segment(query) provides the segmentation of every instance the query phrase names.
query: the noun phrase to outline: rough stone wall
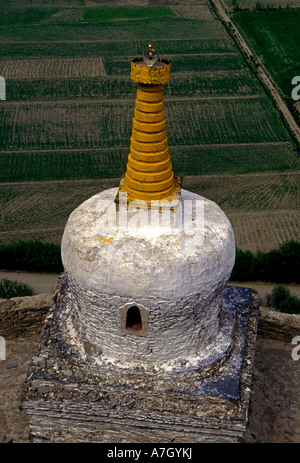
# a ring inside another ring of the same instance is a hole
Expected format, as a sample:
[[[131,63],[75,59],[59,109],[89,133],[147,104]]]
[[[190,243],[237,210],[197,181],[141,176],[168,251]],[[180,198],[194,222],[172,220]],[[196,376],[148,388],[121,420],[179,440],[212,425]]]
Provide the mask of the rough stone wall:
[[[0,300],[0,336],[2,336],[6,339],[12,339],[21,336],[30,336],[37,333],[41,330],[46,315],[53,302],[53,294],[45,293],[47,294],[42,294],[33,296],[19,297],[8,299]]]
[[[289,342],[290,343],[292,338],[300,335],[300,315],[290,314],[281,313],[275,310],[263,307],[260,307],[260,315],[258,327],[258,334],[266,338]]]

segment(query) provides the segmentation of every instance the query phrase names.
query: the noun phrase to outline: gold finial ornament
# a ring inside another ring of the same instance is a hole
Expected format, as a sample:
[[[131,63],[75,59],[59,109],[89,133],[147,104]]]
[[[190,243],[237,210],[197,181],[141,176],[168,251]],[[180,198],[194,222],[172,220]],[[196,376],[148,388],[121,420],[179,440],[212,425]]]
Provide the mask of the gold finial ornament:
[[[154,85],[160,85],[165,83],[169,81],[170,73],[170,64],[167,60],[159,58],[159,54],[154,52],[155,50],[150,43],[145,53],[144,51],[142,57],[133,59],[131,63],[131,79],[138,83]]]
[[[146,54],[147,58],[152,59],[153,59],[155,55],[155,51],[152,46],[153,45],[149,44],[145,54]]]
[[[152,201],[162,200],[179,201],[180,195],[180,178],[174,178],[169,151],[164,110],[163,89],[163,84],[169,80],[170,70],[170,63],[166,60],[159,58],[151,44],[149,44],[147,51],[143,53],[143,57],[133,59],[131,63],[131,79],[138,83],[135,105],[130,150],[125,176],[121,181],[116,201],[119,205],[119,192],[127,193],[127,204],[134,200],[140,200],[150,205]]]

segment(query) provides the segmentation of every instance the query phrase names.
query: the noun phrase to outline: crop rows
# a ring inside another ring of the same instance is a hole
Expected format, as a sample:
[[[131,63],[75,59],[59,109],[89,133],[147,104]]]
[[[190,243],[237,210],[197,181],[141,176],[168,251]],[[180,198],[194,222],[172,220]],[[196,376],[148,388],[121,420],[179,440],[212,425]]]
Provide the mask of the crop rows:
[[[166,112],[171,144],[176,145],[202,145],[215,143],[220,144],[284,141],[288,139],[279,117],[273,113],[271,118],[271,105],[266,98],[257,98],[249,99],[239,98],[231,100],[223,100],[217,99],[211,101],[207,100],[200,101],[194,100],[192,102],[184,101],[172,102],[171,99],[166,107]]]
[[[47,27],[37,27],[29,25],[25,27],[21,26],[17,26],[9,28],[4,27],[0,28],[0,37],[1,43],[16,41],[26,41],[30,42],[34,36],[34,41],[68,41],[74,41],[106,40],[110,41],[119,40],[132,41],[140,40],[147,44],[148,41],[155,42],[160,39],[176,40],[181,38],[186,39],[222,39],[224,36],[224,31],[219,23],[212,21],[187,20],[177,17],[173,18],[148,19],[143,19],[136,21],[106,21],[101,23],[101,27],[97,24],[78,23],[78,24],[47,25]]]
[[[228,213],[241,213],[263,211],[296,210],[300,209],[300,172],[289,172],[279,173],[275,172],[266,174],[231,175],[197,176],[187,177],[184,180],[184,187],[215,201]]]
[[[271,212],[265,211],[257,213],[236,213],[238,214],[229,213],[228,215],[233,227],[237,246],[243,250],[249,250],[253,252],[261,251],[266,252],[270,251],[286,241],[293,240],[299,241],[300,237],[299,233],[300,225],[300,215],[299,210],[281,210]]]
[[[6,87],[7,101],[23,101],[28,100],[32,101],[67,100],[90,98],[91,99],[130,99],[132,102],[135,98],[137,85],[131,81],[130,77],[87,77],[83,78],[64,78],[12,80],[6,80]],[[178,73],[172,72],[170,82],[164,85],[164,94],[166,99],[172,97],[180,98],[183,97],[208,97],[242,95],[251,95],[259,93],[260,89],[256,81],[250,78],[248,73],[244,69],[225,72],[214,72],[210,71],[186,74],[182,75]]]
[[[81,7],[85,6],[85,3],[87,3],[87,0],[32,0],[22,0],[21,4],[23,9],[24,8],[35,8],[35,10],[38,5],[38,9],[53,7],[59,8],[68,7],[77,7],[81,6]],[[10,4],[12,8],[17,8],[18,4],[18,2],[5,2]]]
[[[170,58],[166,53],[165,58],[171,60],[171,65],[172,73],[180,72],[191,73],[192,72],[209,71],[215,70],[215,72],[226,71],[239,70],[243,67],[243,62],[238,54],[233,53],[225,54],[227,53],[215,54],[217,55],[206,53],[208,54],[196,55],[174,55]],[[130,73],[130,64],[131,60],[128,56],[123,58],[112,58],[114,59],[104,58],[104,64],[106,73],[110,76],[127,75]]]
[[[119,40],[116,36],[113,40],[97,40],[81,41],[78,39],[73,41],[61,40],[57,37],[56,41],[50,42],[40,41],[42,42],[24,42],[26,43],[10,42],[2,43],[0,49],[0,57],[7,58],[13,56],[18,59],[30,58],[34,59],[38,58],[61,57],[71,58],[72,57],[103,57],[130,56],[131,59],[137,56],[141,56],[142,52],[147,46],[147,39],[137,40],[136,38],[132,40]],[[233,51],[233,45],[225,35],[223,38],[213,38],[205,37],[201,39],[197,38],[193,39],[184,38],[180,39],[176,38],[165,40],[156,39],[153,43],[162,56],[166,53],[173,54],[214,53],[221,53]]]
[[[271,144],[256,144],[224,145],[184,146],[177,147],[173,145],[170,149],[174,169],[178,175],[204,175],[228,173],[243,174],[256,172],[281,171],[286,171],[295,170],[300,168],[300,160],[296,153],[294,148],[290,143],[280,144]],[[203,178],[199,182],[199,188],[203,188]],[[222,200],[222,194],[216,197],[218,201]],[[189,188],[194,189],[195,185],[189,183]],[[214,186],[213,193],[216,196],[216,190]],[[225,180],[223,179],[220,182],[221,186]],[[229,181],[233,183],[231,178]]]
[[[106,75],[103,63],[101,58],[57,58],[53,59],[43,59],[39,60],[35,59],[27,60],[6,60],[0,61],[0,75],[9,81],[13,80],[44,79],[67,78],[84,78],[88,77],[91,78]]]
[[[73,179],[101,179],[116,177],[121,177],[125,172],[129,148],[123,149],[71,151],[64,150],[58,151],[35,152],[27,151],[23,153],[15,152],[0,153],[0,163],[3,167],[0,173],[0,182],[12,182],[33,181],[50,180]]]
[[[299,0],[243,0],[225,0],[225,4],[229,7],[233,7],[238,6],[239,8],[248,9],[255,9],[259,4],[261,8],[274,7],[279,8],[279,7],[283,8],[290,7],[290,8],[299,7]]]
[[[1,217],[0,222],[0,242],[11,242],[23,239],[41,239],[52,242],[60,242],[65,224],[70,213],[81,203],[93,195],[105,189],[118,186],[119,179],[97,180],[57,182],[39,182],[1,185],[0,196]],[[219,182],[224,182],[223,193],[227,198],[227,202],[217,201],[228,216],[234,229],[237,246],[242,249],[268,251],[278,246],[278,244],[290,239],[299,240],[300,217],[299,208],[291,209],[262,209],[256,212],[235,210],[236,204],[235,200],[237,188],[242,192],[247,186],[247,182],[244,176],[234,177],[234,183],[231,178],[221,177],[210,177],[211,184],[208,188],[208,178],[202,177],[203,186],[199,193],[216,201]],[[230,206],[230,196],[233,183],[239,185],[233,193],[232,204]],[[291,203],[295,206],[296,194],[290,190]],[[277,181],[283,183],[284,179],[279,176]],[[213,193],[213,184],[214,184],[217,192]],[[271,184],[269,185],[270,195],[272,192]],[[287,197],[284,204],[288,203]]]
[[[275,11],[266,11],[256,12],[242,11],[233,15],[233,19],[237,23],[243,34],[251,45],[257,55],[258,55],[286,98],[291,98],[291,93],[293,88],[291,81],[293,77],[299,75],[299,67],[300,53],[299,49],[300,33],[299,23],[300,21],[300,8]]]
[[[69,149],[126,147],[129,143],[131,132],[134,101],[121,100],[113,103],[90,102],[78,104],[74,103],[24,104],[4,105],[0,121],[4,131],[2,142],[2,150],[14,150]],[[286,141],[287,135],[278,116],[270,111],[271,105],[266,98],[253,98],[249,99],[239,98],[230,100],[170,100],[165,104],[169,141],[170,145],[192,145],[263,142]]]
[[[10,242],[10,233],[16,232],[20,236],[16,240],[17,242],[25,233],[27,237],[37,237],[37,233],[50,234],[61,238],[62,232],[68,218],[71,212],[84,201],[90,197],[107,188],[118,186],[118,180],[92,180],[94,181],[40,182],[1,185],[0,194],[0,205],[1,209],[0,226],[0,242]]]
[[[34,151],[0,153],[0,163],[2,167],[0,177],[0,182],[13,182],[68,179],[100,179],[120,177],[125,173],[130,144],[125,148],[120,148],[93,150]],[[242,174],[255,172],[282,171],[292,171],[300,167],[300,162],[291,144],[228,145],[183,147],[169,146],[174,173],[182,176],[219,174],[223,173]],[[211,181],[209,176],[207,180],[188,180],[187,188],[196,191],[202,191],[205,186],[206,195],[211,193],[207,184]],[[213,182],[212,193],[217,201],[226,202],[226,197],[223,193],[222,186],[232,182],[232,178],[228,180],[221,179],[219,190]],[[253,183],[259,199],[264,189],[264,179],[261,184]],[[252,187],[246,192],[249,196],[250,208],[258,206],[253,199]],[[277,206],[281,207],[282,195],[282,187],[277,190]],[[236,206],[245,209],[245,203],[239,201]],[[291,181],[287,181],[288,186]]]
[[[175,4],[169,6],[170,9],[180,16],[187,19],[212,20],[212,15],[207,5],[205,4],[197,4],[199,5],[191,4]]]

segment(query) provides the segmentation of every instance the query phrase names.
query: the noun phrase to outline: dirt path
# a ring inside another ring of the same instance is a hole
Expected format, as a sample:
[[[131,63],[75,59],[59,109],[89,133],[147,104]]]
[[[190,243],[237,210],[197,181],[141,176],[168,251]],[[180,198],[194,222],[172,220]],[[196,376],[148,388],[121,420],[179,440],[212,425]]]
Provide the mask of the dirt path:
[[[10,280],[17,281],[30,285],[33,289],[35,294],[54,293],[57,283],[59,274],[30,273],[24,272],[6,272],[2,271],[0,274],[0,279],[6,278]]]
[[[229,282],[230,285],[242,287],[247,287],[251,288],[257,292],[261,298],[261,302],[264,303],[265,301],[265,297],[266,297],[268,293],[269,295],[274,287],[280,285],[278,284],[271,283],[255,282]],[[287,288],[288,288],[291,294],[296,296],[300,299],[300,285],[292,284],[288,285],[283,285]]]

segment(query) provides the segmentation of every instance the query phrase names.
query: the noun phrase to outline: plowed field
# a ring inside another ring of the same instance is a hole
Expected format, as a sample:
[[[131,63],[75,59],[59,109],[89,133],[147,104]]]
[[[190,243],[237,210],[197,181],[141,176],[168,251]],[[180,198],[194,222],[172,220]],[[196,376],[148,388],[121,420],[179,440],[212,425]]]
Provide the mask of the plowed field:
[[[105,10],[88,12],[96,3],[81,0],[40,3],[28,0],[15,3],[13,8],[4,3],[0,25],[0,75],[5,76],[7,100],[1,102],[0,191],[0,242],[8,242],[32,239],[59,242],[68,216],[73,209],[90,196],[105,188],[117,185],[125,170],[129,151],[136,86],[130,79],[130,60],[140,55],[150,41],[162,56],[171,61],[171,80],[164,87],[168,139],[174,172],[184,177],[184,186],[218,203],[228,215],[233,224],[238,248],[267,250],[290,238],[299,239],[299,158],[295,144],[273,104],[247,66],[227,32],[213,14],[205,0],[196,4],[184,0],[180,4],[140,9],[130,1],[132,10],[119,9],[117,18],[110,9],[108,20]],[[115,6],[125,7],[116,1]]]

